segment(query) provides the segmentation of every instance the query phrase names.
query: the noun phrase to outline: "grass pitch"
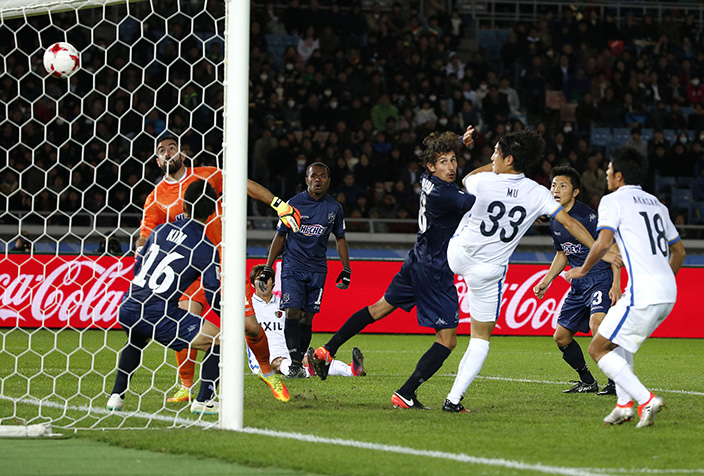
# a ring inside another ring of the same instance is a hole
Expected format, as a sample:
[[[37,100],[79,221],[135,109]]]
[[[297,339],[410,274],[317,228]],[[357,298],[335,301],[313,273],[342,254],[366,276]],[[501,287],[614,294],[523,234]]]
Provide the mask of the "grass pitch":
[[[37,406],[26,398],[30,395],[58,403],[55,408],[42,408],[42,414],[54,418],[61,426],[147,428],[143,430],[77,431],[76,437],[124,447],[246,465],[256,474],[296,471],[317,474],[375,475],[380,474],[568,474],[572,475],[665,473],[670,474],[704,474],[704,451],[700,438],[704,431],[704,375],[701,370],[704,347],[701,340],[650,339],[636,356],[636,372],[645,384],[665,398],[667,407],[659,414],[653,427],[636,430],[634,422],[607,428],[601,420],[615,405],[615,397],[562,394],[576,374],[565,364],[550,337],[493,337],[487,363],[463,400],[470,414],[446,414],[440,410],[469,339],[465,335],[439,373],[419,388],[418,397],[431,411],[394,410],[389,402],[393,391],[400,387],[432,342],[432,336],[359,335],[340,350],[337,357],[349,363],[352,345],[363,349],[368,377],[286,380],[292,399],[286,405],[273,399],[267,387],[253,375],[245,375],[245,432],[237,433],[197,427],[175,428],[184,419],[192,419],[185,405],[164,404],[175,383],[172,353],[153,343],[145,353],[145,368],[138,371],[125,404],[126,412],[143,411],[128,418],[102,414],[112,382],[117,353],[124,340],[123,332],[27,332],[14,330],[1,333],[3,349],[0,355],[1,380],[0,417],[14,414],[36,422]],[[328,334],[314,334],[313,346],[327,342]],[[593,362],[590,366],[600,384],[606,380]],[[48,456],[44,474],[56,474]],[[578,341],[585,350],[590,340],[581,337]],[[39,375],[29,379],[21,375],[38,371]]]

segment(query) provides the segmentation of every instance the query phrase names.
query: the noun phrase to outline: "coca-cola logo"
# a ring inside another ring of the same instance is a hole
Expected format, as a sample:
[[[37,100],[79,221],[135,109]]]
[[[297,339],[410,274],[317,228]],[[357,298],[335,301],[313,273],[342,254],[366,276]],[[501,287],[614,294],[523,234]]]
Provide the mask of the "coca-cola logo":
[[[549,272],[545,269],[531,275],[522,282],[505,282],[501,305],[503,319],[499,318],[496,328],[500,330],[504,325],[510,329],[530,328],[535,330],[540,329],[549,324],[552,329],[556,328],[560,309],[569,292],[569,286],[559,300],[554,297],[545,297],[541,300],[537,299],[533,291],[534,286]],[[460,313],[469,317],[461,319],[460,322],[470,322],[470,314],[468,290],[467,284],[462,276],[457,276],[456,284],[460,308]]]
[[[109,260],[107,266],[88,258],[75,258],[52,268],[54,261],[47,259],[47,263],[35,262],[26,262],[24,266],[19,266],[16,274],[0,273],[0,286],[3,290],[0,302],[0,320],[16,319],[29,324],[30,319],[37,325],[45,325],[53,327],[77,324],[79,328],[90,324],[105,328],[115,323],[120,302],[132,276],[133,260]]]

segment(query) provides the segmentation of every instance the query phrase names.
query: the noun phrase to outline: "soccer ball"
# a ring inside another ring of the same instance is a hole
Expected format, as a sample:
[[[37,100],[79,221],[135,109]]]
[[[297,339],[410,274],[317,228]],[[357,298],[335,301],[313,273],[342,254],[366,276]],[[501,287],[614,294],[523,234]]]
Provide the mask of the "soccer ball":
[[[69,43],[63,42],[59,42],[50,46],[45,52],[43,58],[44,68],[53,76],[59,78],[67,78],[77,71],[80,65],[80,55],[77,49]]]

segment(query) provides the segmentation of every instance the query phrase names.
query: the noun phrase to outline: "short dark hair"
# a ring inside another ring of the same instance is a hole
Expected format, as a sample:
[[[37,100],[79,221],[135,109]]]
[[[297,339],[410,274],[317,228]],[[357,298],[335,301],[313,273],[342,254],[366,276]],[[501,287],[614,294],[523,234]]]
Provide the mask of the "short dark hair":
[[[322,162],[314,162],[309,165],[306,169],[306,177],[307,177],[312,167],[317,166],[324,167],[326,170],[329,177],[331,175],[331,171],[328,165]]]
[[[630,185],[641,185],[647,173],[647,164],[644,156],[633,147],[628,146],[617,149],[612,155],[611,158],[612,169],[614,174],[618,172],[622,174],[625,184]]]
[[[502,135],[498,141],[499,146],[504,157],[513,156],[513,169],[519,172],[526,172],[537,166],[542,158],[545,146],[545,141],[538,133],[531,131],[519,131]]]
[[[419,158],[421,165],[427,168],[427,164],[434,165],[438,157],[454,151],[456,155],[460,153],[461,147],[460,139],[457,134],[448,131],[441,133],[431,133],[423,140],[423,144],[426,148],[422,152]]]
[[[206,221],[208,217],[214,213],[217,199],[217,193],[211,184],[204,180],[196,180],[188,186],[185,192],[183,200],[183,206],[184,212],[194,219],[202,221]]]
[[[569,178],[570,182],[574,189],[581,189],[581,175],[577,170],[572,167],[568,166],[557,166],[552,169],[551,174],[551,181],[557,176],[565,176]]]
[[[158,144],[166,140],[171,140],[175,142],[179,147],[180,149],[180,141],[178,137],[171,133],[165,133],[163,134],[157,138],[155,145],[158,146]]]
[[[262,272],[266,265],[262,264],[258,264],[258,265],[253,266],[250,271],[249,278],[251,285],[256,286],[256,281],[259,276]]]

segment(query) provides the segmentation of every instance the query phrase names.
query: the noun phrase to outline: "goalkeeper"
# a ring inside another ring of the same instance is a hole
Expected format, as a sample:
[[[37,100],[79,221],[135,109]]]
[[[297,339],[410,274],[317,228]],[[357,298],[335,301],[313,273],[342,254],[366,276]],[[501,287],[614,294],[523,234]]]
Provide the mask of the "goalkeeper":
[[[156,161],[165,176],[146,199],[139,237],[136,241],[137,254],[154,229],[161,224],[178,220],[183,216],[183,193],[190,184],[198,180],[207,180],[214,188],[218,196],[222,193],[222,172],[214,167],[186,167],[185,162],[186,157],[175,136],[166,135],[157,140]],[[300,223],[300,215],[298,211],[276,197],[267,189],[255,182],[248,180],[248,195],[269,204],[275,209],[286,226],[296,232]],[[191,398],[197,349],[184,349],[175,353],[181,381],[181,386],[167,402],[180,402],[187,401]],[[248,346],[260,361],[268,363],[261,368],[263,372],[268,366],[269,357],[266,336],[254,318],[245,319],[245,334]],[[181,308],[200,315],[206,304],[205,294],[198,279],[192,286],[185,291],[179,302]],[[221,207],[218,199],[215,210],[207,219],[206,234],[215,245],[219,246],[222,234],[221,219]]]

